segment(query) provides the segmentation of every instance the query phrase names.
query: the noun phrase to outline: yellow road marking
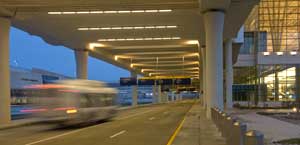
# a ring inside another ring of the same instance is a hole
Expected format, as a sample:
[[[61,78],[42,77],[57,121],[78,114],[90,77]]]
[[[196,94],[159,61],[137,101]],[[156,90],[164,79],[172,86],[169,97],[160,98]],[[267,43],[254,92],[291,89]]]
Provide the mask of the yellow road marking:
[[[167,144],[168,145],[172,145],[172,144],[175,139],[177,135],[181,129],[185,120],[185,116],[184,118],[179,125],[169,140]]]
[[[195,101],[193,104],[188,110],[185,114],[184,117],[175,131],[169,140],[167,144],[168,145],[172,145],[172,144],[180,130],[181,130],[182,127],[187,115],[190,111],[192,108],[194,104],[195,106]]]

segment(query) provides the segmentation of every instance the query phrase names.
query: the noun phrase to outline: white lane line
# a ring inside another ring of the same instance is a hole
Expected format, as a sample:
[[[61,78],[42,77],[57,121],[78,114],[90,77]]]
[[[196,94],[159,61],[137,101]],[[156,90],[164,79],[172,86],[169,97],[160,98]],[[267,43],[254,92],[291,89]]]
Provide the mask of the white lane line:
[[[123,130],[111,136],[110,137],[111,139],[125,133],[126,131],[127,130]]]
[[[78,132],[82,130],[83,129],[78,129],[80,130],[77,130],[65,133],[51,137],[40,140],[33,142],[25,144],[26,145],[32,145],[47,141],[58,138],[64,136]]]
[[[154,110],[149,110],[147,111],[143,111],[145,112],[138,113],[131,115],[118,119],[118,120],[122,120],[126,119],[140,115],[148,113],[153,111]]]
[[[47,141],[58,138],[64,136],[78,132],[88,129],[93,128],[99,126],[97,125],[93,126],[91,126],[86,128],[80,129],[73,131],[72,131],[58,135],[51,137],[40,140],[25,144],[26,145],[32,145]],[[138,113],[124,117],[119,119],[120,120],[126,119],[140,115],[151,112],[154,110],[149,110],[147,111],[143,111],[145,112]]]
[[[149,118],[149,120],[154,120],[155,118],[156,117],[153,117]]]

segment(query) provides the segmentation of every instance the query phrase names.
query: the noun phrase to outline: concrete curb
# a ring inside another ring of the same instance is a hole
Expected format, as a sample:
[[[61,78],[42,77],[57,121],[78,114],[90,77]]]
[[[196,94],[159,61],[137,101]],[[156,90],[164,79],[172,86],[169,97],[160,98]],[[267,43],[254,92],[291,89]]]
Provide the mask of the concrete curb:
[[[0,126],[0,130],[3,130],[15,128],[24,126],[37,124],[41,122],[40,121],[35,119],[30,119],[32,120],[28,120],[21,122],[17,122],[9,124],[3,125]]]

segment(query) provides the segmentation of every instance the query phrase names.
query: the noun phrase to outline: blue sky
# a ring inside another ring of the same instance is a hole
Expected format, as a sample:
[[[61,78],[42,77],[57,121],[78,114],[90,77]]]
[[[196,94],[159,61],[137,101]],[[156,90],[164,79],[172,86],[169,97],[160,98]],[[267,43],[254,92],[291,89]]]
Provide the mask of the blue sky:
[[[40,37],[30,35],[23,31],[15,28],[11,28],[10,41],[10,63],[11,65],[30,69],[34,67],[37,68],[44,69],[49,71],[58,73],[73,77],[75,76],[75,60],[74,53],[72,50],[62,46],[53,46],[44,42]],[[91,57],[89,57],[89,63],[88,67],[89,71],[89,79],[102,81],[109,82],[118,82],[120,77],[128,77],[129,73],[128,71]]]

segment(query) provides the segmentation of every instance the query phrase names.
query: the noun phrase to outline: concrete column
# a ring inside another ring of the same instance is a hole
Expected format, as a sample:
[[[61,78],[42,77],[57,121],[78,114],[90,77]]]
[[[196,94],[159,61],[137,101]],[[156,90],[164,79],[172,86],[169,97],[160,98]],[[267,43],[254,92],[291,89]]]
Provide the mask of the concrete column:
[[[279,101],[279,80],[277,66],[275,68],[275,77],[274,81],[275,79],[274,84],[275,97],[274,101]]]
[[[205,65],[206,73],[206,79],[207,113],[207,117],[211,119],[211,109],[209,108],[215,107],[219,107],[217,108],[223,109],[223,37],[224,15],[225,17],[224,12],[220,11],[208,11],[203,14],[204,16],[204,22],[206,33],[206,67]]]
[[[232,108],[233,103],[232,102],[232,97],[233,97],[232,93],[233,77],[233,72],[232,55],[232,39],[228,39],[226,42],[225,46],[226,60],[226,108]]]
[[[295,71],[296,75],[295,77],[296,81],[295,79],[296,89],[295,93],[296,97],[296,101],[298,104],[298,111],[300,107],[300,65],[296,65],[296,73]]]
[[[88,77],[88,51],[86,50],[77,50],[75,51],[76,65],[76,71],[77,79],[87,79]]]
[[[10,78],[9,59],[9,42],[10,26],[11,24],[9,19],[3,18],[0,17],[0,78],[1,82],[0,89],[0,124],[3,124],[10,123],[11,118],[10,113]]]
[[[132,88],[132,106],[137,106],[138,104],[138,86],[136,85],[131,86]],[[137,74],[133,72],[131,72],[131,77],[136,78],[137,78]]]
[[[202,89],[203,87],[203,92],[202,96],[203,98],[204,108],[207,108],[207,102],[206,87],[206,49],[203,45],[203,47],[201,47],[202,59],[202,67],[203,65],[201,78],[203,81],[203,85]]]
[[[153,102],[151,103],[158,103],[158,98],[157,95],[158,97],[157,91],[157,87],[156,82],[152,87],[153,98]]]
[[[158,102],[156,103],[162,103],[162,98],[161,89],[161,85],[157,85],[157,94]]]

